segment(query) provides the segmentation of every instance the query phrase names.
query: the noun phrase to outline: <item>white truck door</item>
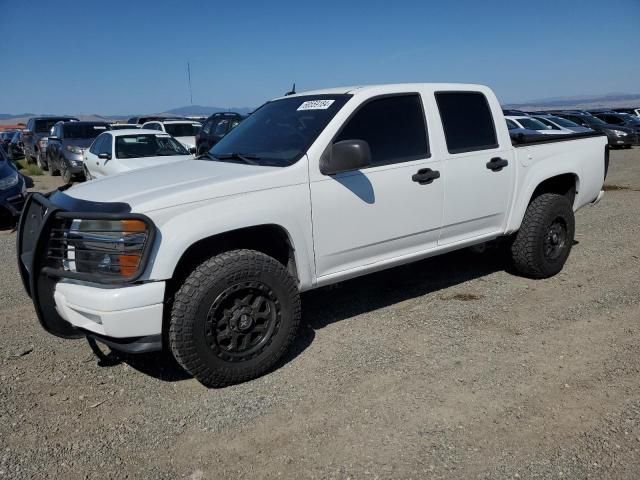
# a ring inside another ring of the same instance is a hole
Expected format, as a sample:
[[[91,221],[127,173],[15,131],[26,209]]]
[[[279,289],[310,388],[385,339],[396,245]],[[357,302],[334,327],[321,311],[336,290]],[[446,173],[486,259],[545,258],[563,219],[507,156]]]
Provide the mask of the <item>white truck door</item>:
[[[103,177],[110,174],[113,174],[112,167],[116,162],[112,145],[113,143],[113,136],[107,132],[104,139],[98,147],[98,153],[95,164],[96,177]],[[99,156],[105,154],[110,155],[110,158],[102,158]]]
[[[434,93],[446,142],[443,160],[444,203],[443,224],[438,245],[444,245],[487,234],[500,233],[504,230],[514,184],[516,168],[514,150],[511,143],[500,145],[497,128],[507,129],[504,125],[496,126],[495,122],[505,122],[502,118],[494,120],[491,108],[486,96],[481,92],[448,91]]]
[[[430,154],[422,100],[419,94],[402,94],[379,97],[368,100],[355,111],[338,133],[333,142],[356,139],[368,141],[372,155],[372,166],[360,170],[339,173],[329,176],[313,176],[310,185],[311,191],[314,245],[318,277],[333,274],[426,250],[436,246],[442,219],[443,181],[440,177],[441,163]]]

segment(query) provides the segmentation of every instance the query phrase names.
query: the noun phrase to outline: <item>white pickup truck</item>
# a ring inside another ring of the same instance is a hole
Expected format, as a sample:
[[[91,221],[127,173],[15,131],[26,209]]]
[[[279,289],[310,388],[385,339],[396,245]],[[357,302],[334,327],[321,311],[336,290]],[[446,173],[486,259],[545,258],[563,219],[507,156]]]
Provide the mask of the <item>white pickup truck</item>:
[[[552,276],[561,270],[570,253],[574,237],[574,211],[601,198],[608,160],[607,137],[597,133],[511,139],[497,97],[485,86],[461,84],[402,84],[328,89],[297,94],[267,102],[199,159],[157,166],[28,197],[17,237],[20,271],[43,328],[62,338],[90,337],[120,351],[135,352],[169,349],[180,364],[206,386],[220,386],[252,379],[272,369],[294,340],[301,316],[300,292],[443,253],[504,237],[518,272],[537,279]]]

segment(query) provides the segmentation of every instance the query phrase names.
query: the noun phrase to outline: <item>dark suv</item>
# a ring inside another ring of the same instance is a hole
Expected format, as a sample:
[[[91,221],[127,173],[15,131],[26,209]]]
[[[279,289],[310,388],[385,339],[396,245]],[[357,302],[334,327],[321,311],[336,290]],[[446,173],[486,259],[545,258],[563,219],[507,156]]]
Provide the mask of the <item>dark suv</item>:
[[[83,160],[84,152],[92,143],[97,136],[111,128],[107,122],[58,122],[53,128],[52,134],[49,138],[47,149],[47,168],[50,175],[61,174],[65,183],[70,183],[74,176],[79,177],[84,177],[84,167]]]
[[[578,124],[606,134],[608,138],[608,143],[611,148],[630,148],[636,141],[636,135],[632,129],[625,127],[607,123],[599,118],[588,113],[578,112],[568,112],[560,111],[553,114],[572,121]]]
[[[208,151],[221,139],[248,116],[233,112],[220,112],[212,115],[204,122],[200,131],[195,137],[196,145],[196,155],[202,155]]]
[[[59,121],[77,121],[78,119],[74,117],[33,117],[28,120],[27,126],[23,133],[23,144],[25,157],[28,163],[37,163],[42,169],[45,165],[46,160],[45,155],[48,136],[52,127]]]
[[[636,136],[634,144],[639,146],[640,142],[640,118],[634,115],[609,111],[604,112],[592,112],[592,114],[608,124],[629,128],[633,130]]]

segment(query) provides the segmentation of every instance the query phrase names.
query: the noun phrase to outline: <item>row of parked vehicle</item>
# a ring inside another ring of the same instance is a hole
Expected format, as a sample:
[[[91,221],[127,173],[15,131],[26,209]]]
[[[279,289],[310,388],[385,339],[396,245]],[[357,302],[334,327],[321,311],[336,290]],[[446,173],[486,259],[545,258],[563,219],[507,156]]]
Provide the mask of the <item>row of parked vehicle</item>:
[[[509,130],[514,137],[520,135],[526,136],[535,135],[558,135],[594,131],[603,132],[608,138],[609,146],[613,148],[630,148],[634,145],[640,145],[640,108],[628,109],[569,110],[547,111],[533,111],[527,112],[516,110],[503,110]]]
[[[204,119],[152,116],[131,118],[128,123],[116,123],[79,121],[76,117],[32,117],[24,130],[3,132],[1,137],[5,151],[13,161],[25,156],[27,162],[36,164],[51,175],[61,174],[65,182],[96,177],[149,165],[160,157],[162,162],[170,161],[172,157],[180,157],[204,154],[223,137],[246,117],[233,112],[221,112]],[[125,163],[112,161],[127,159]]]

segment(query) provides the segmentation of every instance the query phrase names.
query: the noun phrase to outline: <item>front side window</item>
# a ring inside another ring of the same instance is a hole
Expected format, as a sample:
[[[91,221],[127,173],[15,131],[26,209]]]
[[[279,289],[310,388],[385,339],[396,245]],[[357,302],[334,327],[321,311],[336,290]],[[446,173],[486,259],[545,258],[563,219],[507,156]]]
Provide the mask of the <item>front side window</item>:
[[[435,95],[446,139],[447,147],[450,154],[459,153],[496,148],[498,145],[492,113],[486,98],[481,92],[437,92]]]
[[[371,150],[372,160],[372,166],[415,160],[425,158],[429,156],[426,128],[421,99],[417,94],[384,97],[372,100],[366,103],[356,112],[342,129],[333,143],[345,140],[363,140],[367,142]]]
[[[116,137],[115,145],[116,157],[121,159],[147,157],[185,155],[189,155],[189,152],[177,141],[168,134],[143,134],[139,135],[124,135]]]
[[[216,160],[240,162],[235,154],[241,153],[247,159],[249,154],[253,163],[268,166],[287,166],[299,160],[334,116],[352,96],[343,94],[341,95],[316,95],[292,96],[266,103],[226,135],[209,151],[208,156]]]

